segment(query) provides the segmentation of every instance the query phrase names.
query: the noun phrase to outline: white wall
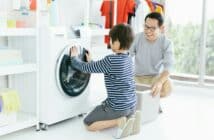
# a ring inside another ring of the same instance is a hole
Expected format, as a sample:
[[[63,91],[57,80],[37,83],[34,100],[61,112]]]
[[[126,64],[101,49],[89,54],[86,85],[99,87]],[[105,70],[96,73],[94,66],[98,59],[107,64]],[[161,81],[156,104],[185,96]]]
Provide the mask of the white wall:
[[[90,18],[90,22],[96,23],[100,24],[104,26],[105,18],[104,16],[101,16],[100,7],[101,9],[102,0],[90,0],[90,8],[89,12],[90,10],[89,16],[90,14],[89,20]]]
[[[5,11],[9,11],[7,10],[12,8],[11,3],[10,5],[11,0],[0,0],[0,12]]]
[[[85,16],[86,4],[86,0],[58,0],[57,3],[58,1],[59,16],[60,14],[59,20],[60,18],[60,24],[63,25],[69,26],[72,25],[78,25],[82,23],[83,23],[84,19],[86,15]],[[90,22],[102,24],[104,23],[104,17],[101,16],[100,8],[102,3],[102,0],[89,0],[90,2],[90,7],[88,15],[89,15]]]
[[[57,1],[59,5],[58,9],[59,7],[60,22],[62,25],[66,25],[67,26],[81,24],[79,23],[83,22],[84,18],[85,0],[59,0]]]

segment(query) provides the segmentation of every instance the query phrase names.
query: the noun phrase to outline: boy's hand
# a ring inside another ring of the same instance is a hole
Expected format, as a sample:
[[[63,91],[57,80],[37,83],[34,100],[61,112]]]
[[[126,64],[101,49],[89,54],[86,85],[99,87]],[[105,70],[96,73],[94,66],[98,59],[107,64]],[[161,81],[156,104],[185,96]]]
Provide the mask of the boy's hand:
[[[73,46],[70,48],[70,55],[71,57],[75,57],[78,56],[78,51],[77,47]]]
[[[91,54],[87,49],[86,55],[85,53],[86,57],[86,61],[89,62],[92,60]]]

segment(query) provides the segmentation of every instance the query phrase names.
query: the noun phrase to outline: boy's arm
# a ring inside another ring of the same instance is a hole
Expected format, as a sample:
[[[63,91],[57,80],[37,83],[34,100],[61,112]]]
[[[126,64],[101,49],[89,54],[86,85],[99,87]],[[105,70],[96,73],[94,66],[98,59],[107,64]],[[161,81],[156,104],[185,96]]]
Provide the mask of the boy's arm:
[[[71,65],[75,68],[86,73],[109,73],[110,69],[110,62],[108,57],[105,57],[105,58],[98,61],[84,62],[80,60],[76,57],[71,57]]]

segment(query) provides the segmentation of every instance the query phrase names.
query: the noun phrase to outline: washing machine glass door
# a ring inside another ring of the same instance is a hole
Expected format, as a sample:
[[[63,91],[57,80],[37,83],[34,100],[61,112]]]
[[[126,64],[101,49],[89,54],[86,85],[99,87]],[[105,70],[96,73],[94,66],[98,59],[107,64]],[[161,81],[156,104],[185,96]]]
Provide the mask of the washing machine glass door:
[[[58,87],[62,93],[63,93],[69,96],[77,96],[81,94],[84,91],[88,84],[90,79],[90,74],[82,72],[73,68],[70,61],[69,50],[70,50],[70,46],[66,46],[62,52],[58,60],[56,68],[56,78]],[[78,56],[81,60],[86,61],[86,57],[85,56],[86,50],[83,48],[79,46],[78,47],[78,48],[80,52],[79,56]]]

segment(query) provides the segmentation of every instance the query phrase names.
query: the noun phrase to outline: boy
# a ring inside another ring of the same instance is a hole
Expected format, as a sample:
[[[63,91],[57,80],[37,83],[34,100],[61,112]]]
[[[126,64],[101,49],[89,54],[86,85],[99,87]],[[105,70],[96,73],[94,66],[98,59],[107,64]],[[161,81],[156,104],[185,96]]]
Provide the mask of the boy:
[[[133,65],[132,60],[128,53],[128,50],[133,40],[133,33],[131,29],[128,25],[118,24],[111,29],[109,34],[110,36],[110,44],[112,51],[116,54],[109,55],[102,59],[98,61],[91,61],[90,53],[87,53],[86,55],[88,63],[80,61],[76,56],[78,55],[77,48],[73,46],[70,51],[71,59],[71,63],[73,67],[77,69],[86,73],[104,73],[105,80],[105,84],[107,91],[108,96],[106,100],[102,104],[97,106],[92,112],[88,114],[84,120],[86,126],[89,131],[96,131],[118,126],[117,138],[122,138],[134,134],[138,133],[140,130],[140,112],[135,113],[135,117],[129,117],[134,114],[136,106],[136,98],[134,76]]]

